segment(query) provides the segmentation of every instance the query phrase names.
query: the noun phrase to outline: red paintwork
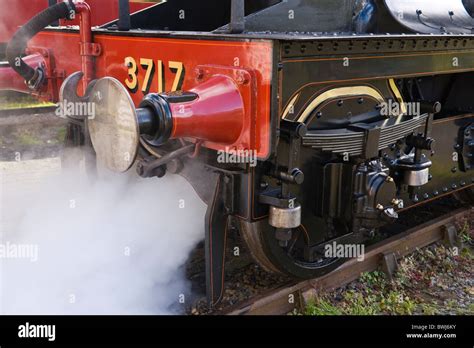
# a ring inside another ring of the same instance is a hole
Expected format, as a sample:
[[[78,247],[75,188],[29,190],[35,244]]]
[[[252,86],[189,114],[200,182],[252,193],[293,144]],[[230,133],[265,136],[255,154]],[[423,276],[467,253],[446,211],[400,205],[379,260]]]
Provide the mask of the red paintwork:
[[[182,89],[188,91],[202,83],[196,76],[197,67],[209,65],[234,68],[236,64],[241,68],[251,72],[253,81],[251,86],[239,86],[247,112],[254,115],[243,131],[243,135],[235,144],[227,145],[209,142],[203,145],[216,150],[225,150],[229,148],[255,150],[259,158],[266,159],[270,151],[270,122],[272,59],[273,46],[271,41],[229,41],[117,36],[99,34],[94,36],[94,42],[101,45],[102,54],[95,59],[95,77],[113,76],[124,84],[128,77],[128,68],[125,64],[125,58],[129,56],[136,60],[138,67],[139,90],[135,92],[130,91],[133,100],[137,106],[145,94],[141,89],[145,76],[146,70],[140,66],[140,58],[152,59],[156,65],[158,60],[162,61],[165,68],[165,90],[170,92],[175,75],[168,67],[170,61],[183,62],[186,70]],[[40,47],[49,47],[54,55],[57,70],[65,70],[66,76],[81,69],[81,57],[79,53],[79,35],[68,33],[43,32],[31,41],[31,46]],[[155,72],[149,92],[158,92],[157,72]],[[230,131],[225,127],[220,127],[214,131],[219,132]],[[213,127],[203,121],[199,127]],[[219,72],[211,69],[212,75]],[[229,77],[231,73],[223,72]]]
[[[45,9],[48,5],[48,0],[0,0],[0,42],[8,42],[17,29],[38,13]],[[93,26],[102,25],[118,18],[118,0],[86,0],[92,9],[92,15],[91,22]],[[154,3],[144,3],[130,2],[130,9],[132,13],[154,5]],[[64,21],[63,25],[79,25],[79,18],[74,21]]]
[[[231,78],[223,75],[216,75],[190,91],[200,96],[194,101],[183,103],[173,103],[170,105],[173,117],[173,127],[172,138],[192,138],[227,145],[231,145],[238,141],[241,136],[244,129],[244,120],[246,115],[244,102],[236,84]]]
[[[35,15],[40,12],[48,6],[48,0],[0,0],[0,42],[8,42],[19,26],[24,24]]]

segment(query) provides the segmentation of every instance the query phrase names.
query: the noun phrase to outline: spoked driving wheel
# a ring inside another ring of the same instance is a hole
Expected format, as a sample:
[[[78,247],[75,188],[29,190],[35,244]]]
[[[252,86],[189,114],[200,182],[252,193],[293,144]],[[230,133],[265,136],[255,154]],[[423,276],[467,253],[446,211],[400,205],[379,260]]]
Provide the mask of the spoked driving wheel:
[[[311,256],[308,255],[307,232],[304,227],[301,226],[293,231],[291,240],[283,247],[275,237],[275,229],[269,225],[267,220],[263,220],[258,222],[252,223],[244,221],[240,221],[240,228],[241,234],[255,260],[266,270],[270,272],[284,274],[303,279],[317,278],[326,274],[337,268],[348,259],[333,257],[325,257],[324,248],[325,244],[311,247]]]

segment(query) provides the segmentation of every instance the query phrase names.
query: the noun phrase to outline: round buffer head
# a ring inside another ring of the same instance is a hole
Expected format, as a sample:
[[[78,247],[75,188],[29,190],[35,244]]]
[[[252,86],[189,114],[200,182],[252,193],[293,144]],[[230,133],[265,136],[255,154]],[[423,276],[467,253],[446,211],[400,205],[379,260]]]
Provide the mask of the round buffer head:
[[[97,155],[97,159],[109,169],[115,172],[124,172],[130,169],[134,165],[138,150],[140,137],[139,128],[135,106],[129,94],[123,85],[117,80],[110,77],[100,79],[96,82],[90,93],[89,100],[94,107],[94,116],[88,120],[88,127],[93,147]]]

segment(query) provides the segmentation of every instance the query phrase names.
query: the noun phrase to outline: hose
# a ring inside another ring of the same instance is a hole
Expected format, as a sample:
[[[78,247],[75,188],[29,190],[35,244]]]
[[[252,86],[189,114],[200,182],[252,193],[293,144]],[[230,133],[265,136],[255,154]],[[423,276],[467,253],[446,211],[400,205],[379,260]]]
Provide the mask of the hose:
[[[49,7],[34,17],[19,29],[13,36],[7,47],[6,54],[10,67],[23,77],[31,89],[38,89],[44,80],[44,71],[40,68],[34,69],[23,61],[22,57],[29,41],[37,34],[48,26],[61,19],[73,19],[76,9],[72,0],[68,0]]]

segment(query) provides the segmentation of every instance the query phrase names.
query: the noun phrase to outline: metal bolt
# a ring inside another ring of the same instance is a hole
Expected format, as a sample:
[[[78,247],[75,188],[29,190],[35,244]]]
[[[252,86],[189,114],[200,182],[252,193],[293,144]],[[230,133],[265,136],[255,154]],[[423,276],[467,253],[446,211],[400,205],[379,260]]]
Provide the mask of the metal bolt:
[[[400,209],[404,208],[404,201],[400,199],[395,198],[392,200],[392,204],[398,208]]]
[[[204,75],[204,70],[199,68],[198,67],[195,71],[196,75],[196,79],[200,80],[203,79]]]
[[[237,76],[237,83],[241,85],[245,85],[249,83],[249,81],[247,77],[242,73]]]

